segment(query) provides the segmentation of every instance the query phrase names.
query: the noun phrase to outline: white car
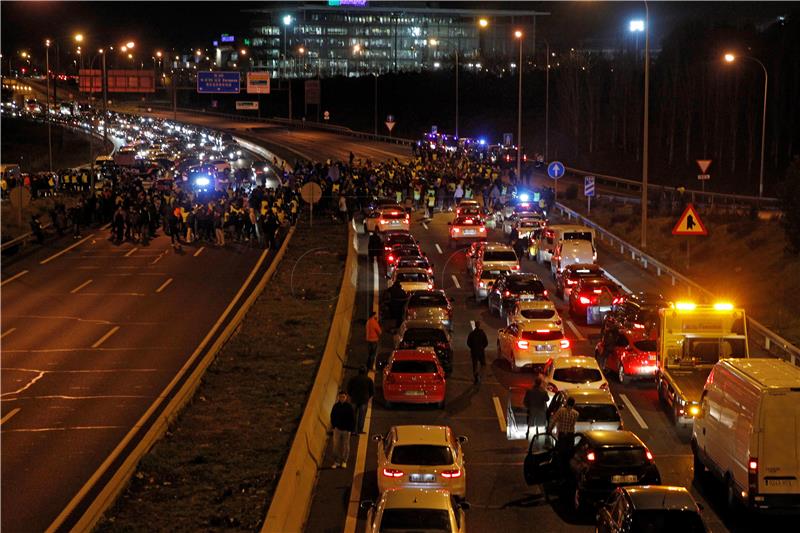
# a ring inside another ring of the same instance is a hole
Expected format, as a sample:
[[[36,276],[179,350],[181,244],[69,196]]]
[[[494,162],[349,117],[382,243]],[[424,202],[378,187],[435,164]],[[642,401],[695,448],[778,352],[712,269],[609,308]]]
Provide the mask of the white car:
[[[375,227],[378,232],[397,231],[410,231],[410,215],[401,209],[382,209]]]
[[[565,338],[563,331],[559,328],[552,329],[539,327],[535,322],[512,323],[512,324],[498,331],[497,340],[497,351],[498,357],[509,362],[512,372],[528,367],[537,372],[546,373],[552,360],[571,355],[571,342]]]
[[[446,490],[409,488],[385,490],[377,504],[368,501],[362,502],[362,508],[367,506],[367,532],[374,533],[397,531],[412,531],[466,533],[465,512],[470,507],[466,501],[458,500]]]
[[[393,426],[386,435],[376,435],[372,438],[377,442],[377,474],[378,488],[381,493],[389,489],[406,488],[446,489],[452,494],[462,498],[466,496],[466,473],[462,445],[467,441],[467,437],[455,437],[449,426],[417,425]]]
[[[512,311],[507,314],[507,325],[514,323],[532,323],[536,325],[538,329],[561,329],[563,332],[563,321],[558,313],[554,303],[548,300],[521,300],[516,303]]]
[[[565,267],[575,264],[595,264],[597,261],[597,253],[592,242],[585,240],[562,240],[557,245],[551,258],[550,264],[553,276],[562,273]]]
[[[390,286],[394,286],[394,283],[399,282],[402,289],[407,292],[418,290],[429,290],[434,288],[434,282],[432,277],[425,268],[403,267],[394,269],[391,280]]]
[[[594,357],[576,356],[555,358],[546,375],[547,389],[551,398],[559,391],[570,389],[597,389],[608,390],[608,382]]]
[[[403,208],[399,205],[386,205],[372,210],[367,213],[364,222],[365,231],[367,234],[381,230],[379,227],[381,216],[384,211],[389,212],[403,212]]]

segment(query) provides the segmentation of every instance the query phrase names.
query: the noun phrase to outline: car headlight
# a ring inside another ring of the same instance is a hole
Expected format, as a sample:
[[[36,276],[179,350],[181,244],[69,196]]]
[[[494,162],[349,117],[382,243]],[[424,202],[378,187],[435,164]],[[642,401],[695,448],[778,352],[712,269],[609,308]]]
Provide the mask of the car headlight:
[[[203,187],[208,186],[210,183],[210,179],[207,177],[202,176],[204,177],[199,177],[195,180],[195,184],[198,186]]]

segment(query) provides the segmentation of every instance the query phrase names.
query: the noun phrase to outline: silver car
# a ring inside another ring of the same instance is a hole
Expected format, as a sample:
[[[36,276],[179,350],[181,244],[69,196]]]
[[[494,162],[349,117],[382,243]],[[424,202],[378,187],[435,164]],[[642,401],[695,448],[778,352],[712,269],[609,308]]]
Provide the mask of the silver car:
[[[423,320],[435,322],[439,322],[445,326],[451,331],[453,330],[453,311],[450,299],[448,298],[443,290],[419,290],[410,293],[407,301],[404,315],[406,320]]]
[[[615,431],[623,429],[623,424],[618,407],[610,391],[597,389],[567,389],[557,392],[552,398],[547,409],[547,420],[561,407],[566,404],[567,399],[571,397],[575,399],[575,408],[579,414],[575,426],[575,432],[580,433],[593,430],[600,430]]]

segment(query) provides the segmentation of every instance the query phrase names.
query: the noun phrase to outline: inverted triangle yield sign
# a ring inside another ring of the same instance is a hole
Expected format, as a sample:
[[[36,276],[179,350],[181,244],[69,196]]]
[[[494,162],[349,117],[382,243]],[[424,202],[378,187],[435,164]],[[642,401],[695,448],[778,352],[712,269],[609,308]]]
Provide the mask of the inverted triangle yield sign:
[[[700,218],[697,212],[691,203],[688,204],[685,210],[672,230],[672,235],[707,235],[707,230]]]
[[[713,160],[696,160],[697,163],[699,168],[700,168],[701,174],[706,174],[706,172],[710,165],[712,161]]]

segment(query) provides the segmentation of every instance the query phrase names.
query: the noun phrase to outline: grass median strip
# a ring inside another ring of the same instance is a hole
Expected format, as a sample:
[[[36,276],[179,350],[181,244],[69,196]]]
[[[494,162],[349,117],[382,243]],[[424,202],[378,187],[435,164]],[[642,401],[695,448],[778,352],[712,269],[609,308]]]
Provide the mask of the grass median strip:
[[[164,437],[141,462],[129,486],[97,527],[99,531],[203,530],[223,528],[257,530],[264,518],[305,405],[325,344],[339,289],[346,256],[347,225],[315,223],[314,228],[299,224],[284,258],[271,281],[245,317],[238,331],[223,348],[208,371],[193,400]]]

